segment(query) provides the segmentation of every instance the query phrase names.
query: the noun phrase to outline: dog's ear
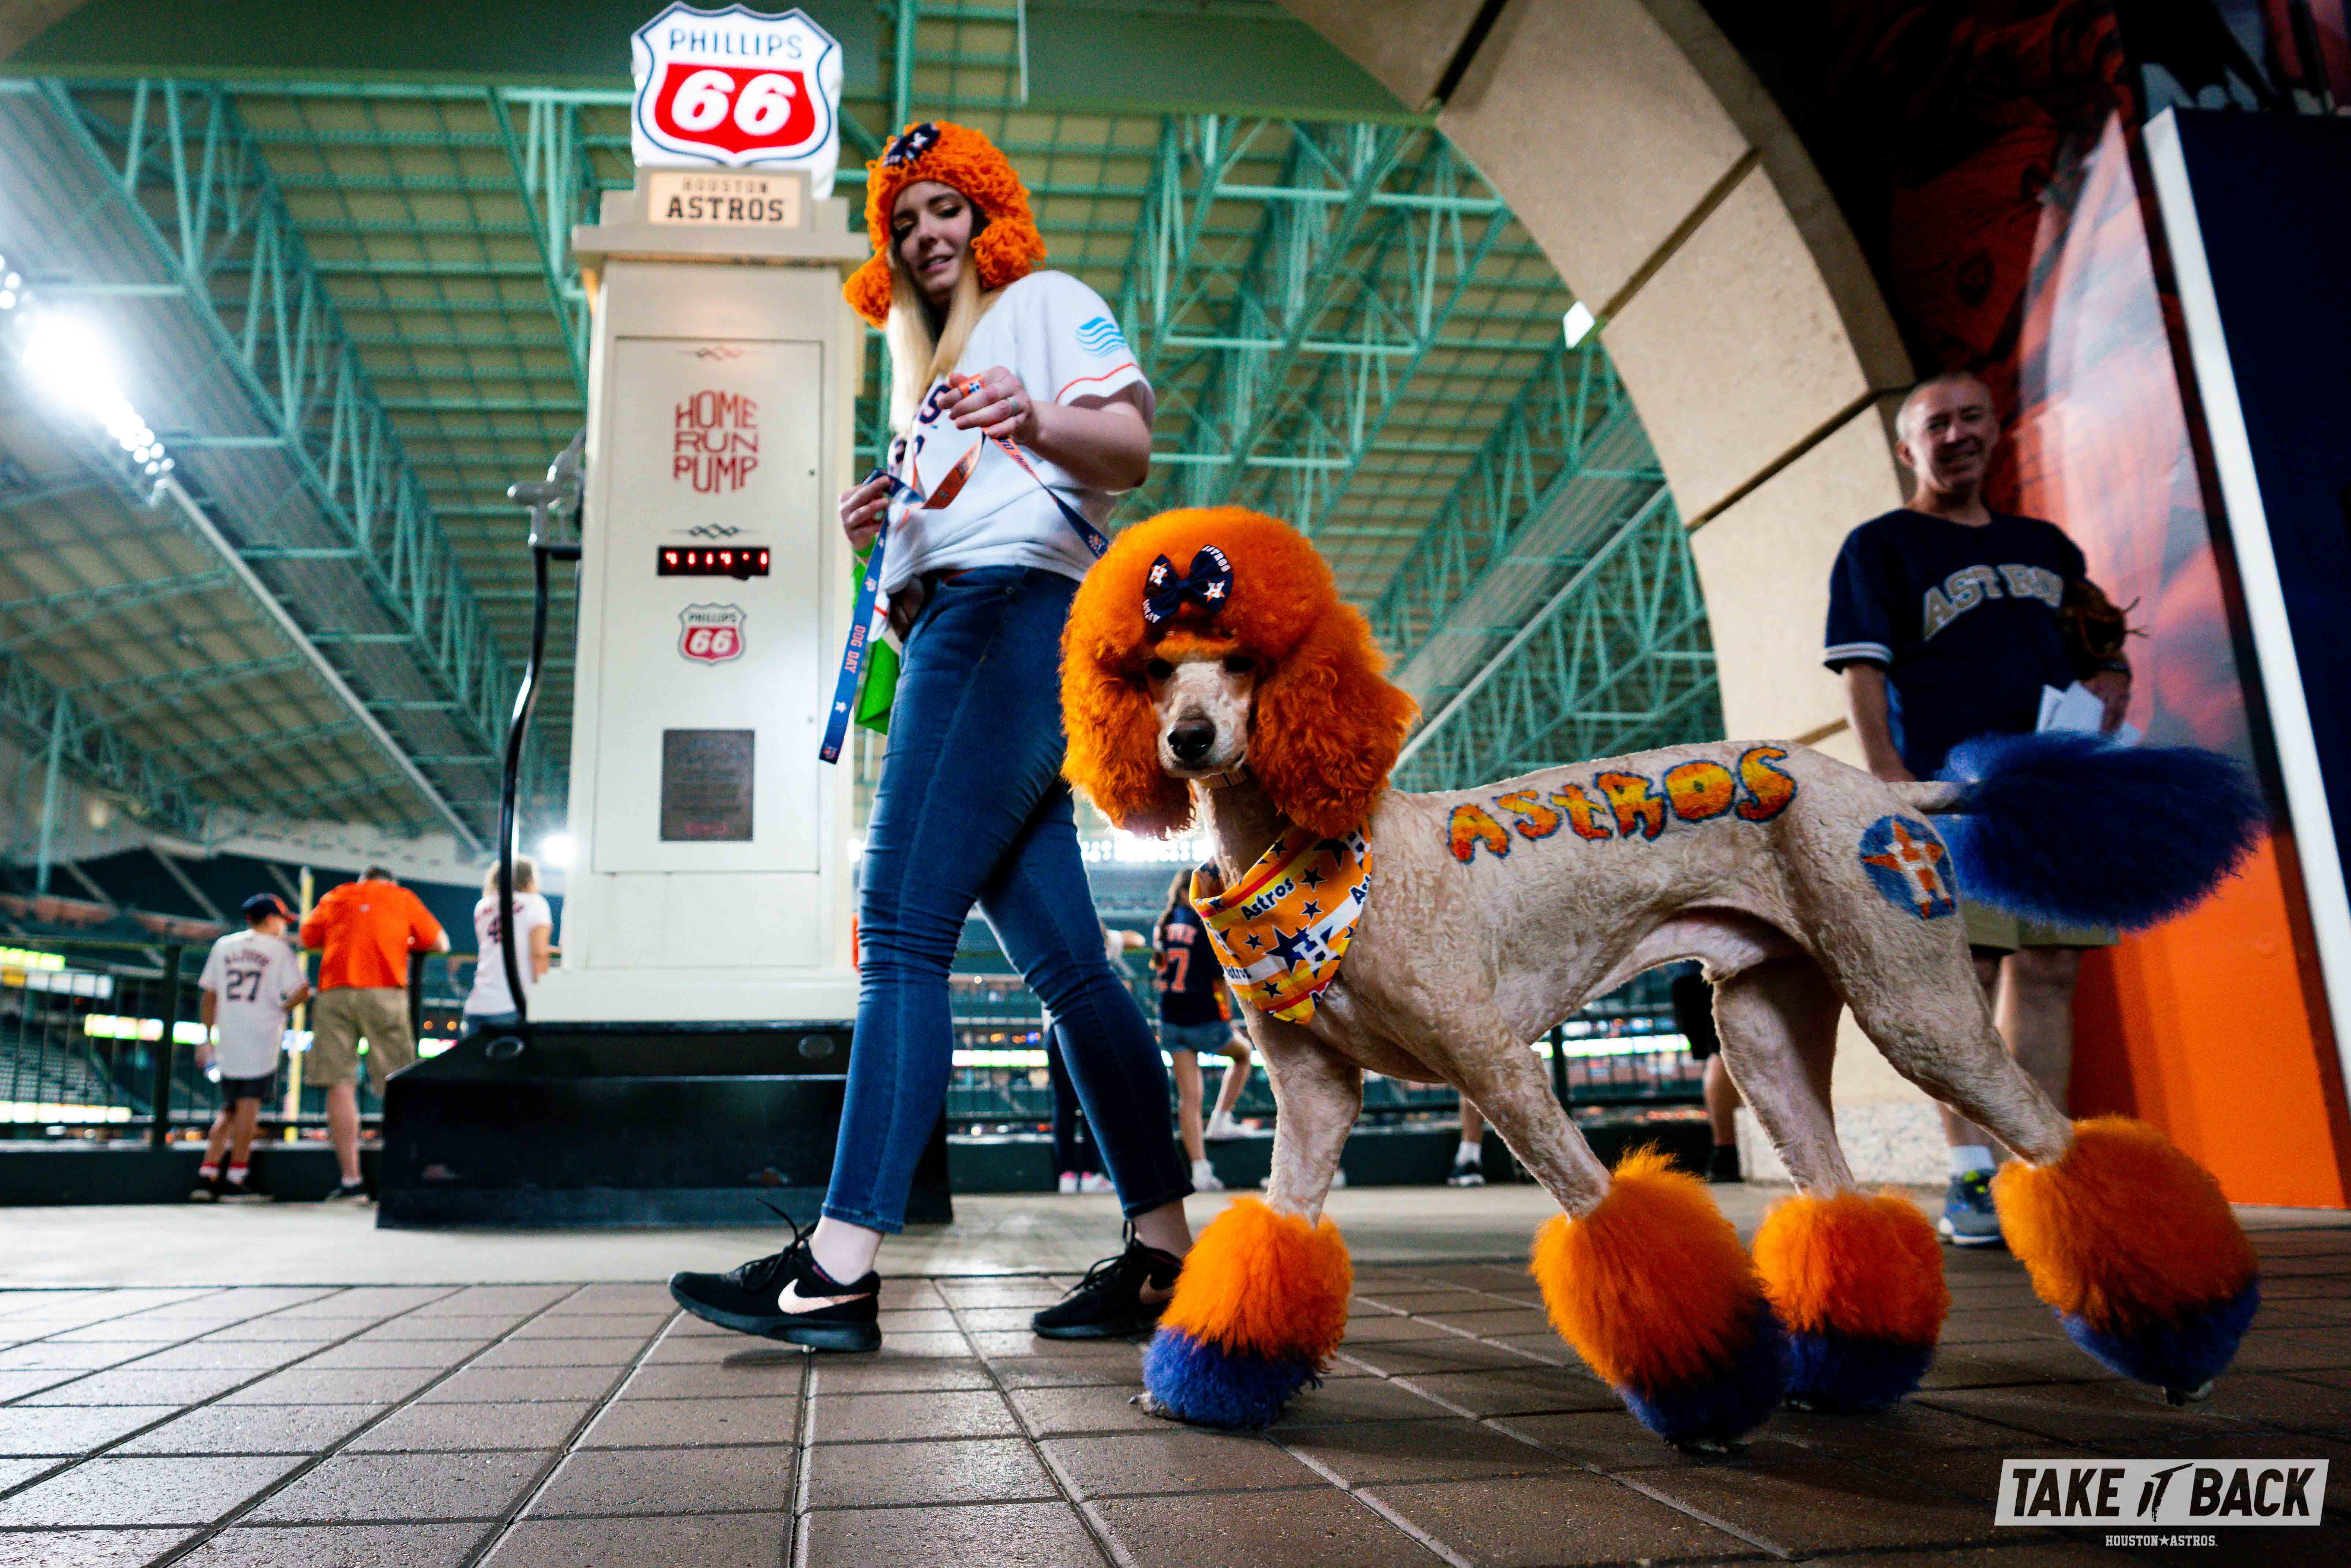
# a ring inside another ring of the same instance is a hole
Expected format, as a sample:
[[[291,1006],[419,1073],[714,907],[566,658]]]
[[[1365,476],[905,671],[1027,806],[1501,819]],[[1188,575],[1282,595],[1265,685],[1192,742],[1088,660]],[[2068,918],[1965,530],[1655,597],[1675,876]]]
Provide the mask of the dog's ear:
[[[1382,677],[1384,662],[1364,615],[1353,606],[1338,601],[1323,613],[1294,648],[1266,673],[1258,688],[1248,764],[1280,810],[1309,831],[1329,838],[1363,827],[1418,710],[1414,699]]]
[[[1157,749],[1158,721],[1155,708],[1143,685],[1103,659],[1099,649],[1080,643],[1074,619],[1065,633],[1061,685],[1067,742],[1062,774],[1112,821],[1126,831],[1148,836],[1165,836],[1187,823],[1194,809],[1187,786],[1161,769]]]

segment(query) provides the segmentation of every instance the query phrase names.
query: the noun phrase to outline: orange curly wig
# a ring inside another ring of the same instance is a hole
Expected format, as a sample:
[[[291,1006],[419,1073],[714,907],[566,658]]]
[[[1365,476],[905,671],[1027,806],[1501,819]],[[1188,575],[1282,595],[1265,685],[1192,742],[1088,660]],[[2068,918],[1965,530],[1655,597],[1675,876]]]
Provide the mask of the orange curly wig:
[[[1161,837],[1185,825],[1193,812],[1188,788],[1158,765],[1156,715],[1143,672],[1155,654],[1184,644],[1150,641],[1143,613],[1146,573],[1158,555],[1186,567],[1207,544],[1223,549],[1233,570],[1232,597],[1198,643],[1248,653],[1260,663],[1247,765],[1283,814],[1311,831],[1333,837],[1363,827],[1418,710],[1412,697],[1382,678],[1384,661],[1363,613],[1339,598],[1330,570],[1304,536],[1275,518],[1238,507],[1166,511],[1123,532],[1082,580],[1063,638],[1062,695],[1068,745],[1063,774],[1113,821],[1130,831]]]
[[[972,238],[970,252],[983,290],[998,290],[1027,276],[1048,254],[1031,212],[1028,191],[1003,154],[982,131],[943,120],[910,123],[891,142],[883,158],[867,162],[866,221],[874,255],[851,276],[843,287],[844,298],[864,319],[877,328],[886,325],[891,298],[890,219],[897,196],[913,183],[931,181],[948,185],[967,197],[987,218],[986,225]]]

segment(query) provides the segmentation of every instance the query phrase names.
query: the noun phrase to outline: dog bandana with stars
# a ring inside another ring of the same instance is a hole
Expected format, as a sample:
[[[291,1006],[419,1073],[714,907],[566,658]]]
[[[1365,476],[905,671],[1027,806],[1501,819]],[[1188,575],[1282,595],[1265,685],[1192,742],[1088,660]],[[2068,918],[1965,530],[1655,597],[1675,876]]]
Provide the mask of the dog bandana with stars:
[[[1317,995],[1334,981],[1368,894],[1373,855],[1360,831],[1338,839],[1310,839],[1294,828],[1275,841],[1236,887],[1221,894],[1207,894],[1196,872],[1190,894],[1228,980],[1245,1002],[1286,1021],[1304,1022],[1313,1015]]]

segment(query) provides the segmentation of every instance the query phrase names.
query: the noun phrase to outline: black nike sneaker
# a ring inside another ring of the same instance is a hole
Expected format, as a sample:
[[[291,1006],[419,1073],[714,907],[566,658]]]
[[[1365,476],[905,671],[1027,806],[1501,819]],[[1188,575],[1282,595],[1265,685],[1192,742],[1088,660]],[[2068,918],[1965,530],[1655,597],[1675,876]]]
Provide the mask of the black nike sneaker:
[[[846,1286],[831,1279],[813,1260],[807,1235],[795,1225],[793,1242],[779,1253],[752,1260],[723,1274],[680,1271],[669,1280],[670,1294],[684,1310],[705,1321],[733,1331],[831,1352],[877,1351],[883,1341],[877,1315],[880,1276],[874,1271]]]
[[[1061,1339],[1113,1338],[1138,1334],[1154,1327],[1171,1298],[1183,1260],[1134,1239],[1130,1226],[1124,1251],[1096,1263],[1061,1301],[1032,1316],[1032,1332],[1042,1337]]]

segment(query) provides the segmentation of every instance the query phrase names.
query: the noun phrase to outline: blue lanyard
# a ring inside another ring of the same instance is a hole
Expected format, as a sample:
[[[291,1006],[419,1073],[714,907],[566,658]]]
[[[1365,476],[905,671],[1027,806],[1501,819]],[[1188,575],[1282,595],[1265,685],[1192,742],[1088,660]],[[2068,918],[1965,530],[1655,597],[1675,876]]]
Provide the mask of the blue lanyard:
[[[886,508],[883,524],[876,535],[859,587],[820,754],[822,762],[835,765],[844,746],[861,681],[869,659],[888,533]],[[1004,438],[988,438],[1040,486],[1097,559],[1108,549],[1109,541],[1100,529],[1043,480],[1015,443]],[[903,492],[916,507],[927,504],[920,490],[877,466],[866,478],[886,478],[893,497]]]
[[[836,764],[844,742],[860,681],[868,659],[874,614],[883,568],[888,530],[886,505],[883,521],[873,540],[859,585],[847,641],[820,755],[824,763]],[[865,483],[878,477],[888,481],[893,495],[903,490],[919,502],[921,494],[877,465],[866,477]]]

